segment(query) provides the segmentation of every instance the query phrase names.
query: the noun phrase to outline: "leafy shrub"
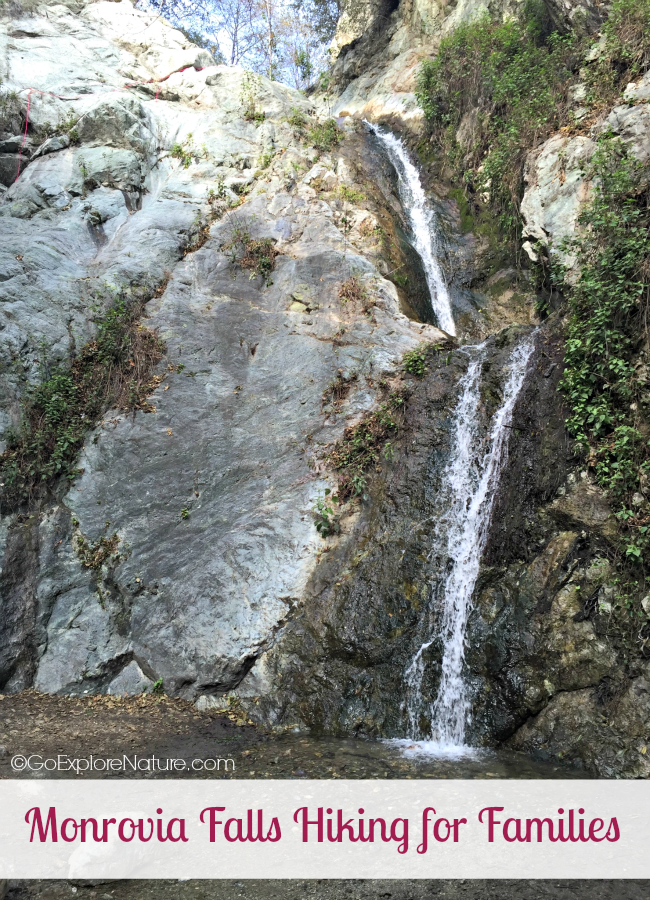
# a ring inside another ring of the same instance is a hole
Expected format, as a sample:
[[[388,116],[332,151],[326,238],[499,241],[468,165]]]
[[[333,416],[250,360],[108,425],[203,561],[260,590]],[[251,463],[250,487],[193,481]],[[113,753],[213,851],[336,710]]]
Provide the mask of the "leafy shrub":
[[[546,34],[540,23],[539,7],[529,0],[521,17],[503,22],[484,17],[459,27],[441,42],[437,56],[422,63],[418,74],[416,95],[428,123],[434,145],[449,158],[470,193],[488,194],[493,208],[500,214],[502,227],[513,230],[518,224],[518,202],[523,190],[523,166],[526,153],[537,142],[554,132],[567,118],[568,91],[573,82],[576,60],[574,35]],[[474,116],[471,139],[463,150],[456,141],[456,132],[466,113]]]
[[[341,137],[341,133],[337,125],[335,120],[330,118],[323,123],[316,123],[309,129],[308,136],[314,147],[322,152],[330,151],[339,144]]]
[[[327,488],[324,492],[324,496],[318,497],[313,508],[314,522],[317,530],[322,537],[326,537],[332,534],[341,532],[333,507],[331,503],[337,504],[339,500],[338,495],[331,495],[331,489]]]
[[[421,345],[418,347],[405,353],[403,359],[403,365],[405,370],[410,374],[419,378],[423,377],[426,371],[426,363],[427,345]]]
[[[58,477],[74,478],[77,473],[75,462],[87,432],[96,425],[108,408],[153,410],[146,398],[159,382],[159,376],[152,377],[153,370],[162,357],[164,346],[156,333],[138,324],[145,300],[130,302],[120,295],[97,323],[96,338],[83,346],[79,354],[68,366],[60,365],[27,394],[22,404],[22,421],[17,433],[10,436],[7,449],[0,457],[0,480],[2,484],[2,503],[5,509],[13,509],[31,498],[40,487],[51,484]]]
[[[519,223],[518,203],[523,193],[523,166],[527,153],[559,128],[573,123],[569,92],[582,79],[589,88],[585,103],[595,109],[612,102],[630,80],[646,72],[650,66],[650,0],[615,0],[603,29],[605,44],[602,51],[594,48],[594,40],[574,31],[564,35],[553,31],[541,1],[527,0],[519,18],[502,21],[487,16],[461,26],[442,40],[436,58],[424,60],[418,72],[416,95],[427,121],[433,146],[449,164],[470,200],[483,196],[500,218],[500,226],[514,237]],[[458,143],[457,133],[462,121],[464,126],[463,147]]]
[[[619,139],[608,135],[602,138],[591,162],[590,176],[594,179],[594,198],[580,216],[581,235],[566,247],[576,253],[580,276],[574,287],[566,285],[570,312],[562,386],[572,409],[567,425],[585,454],[599,484],[606,489],[615,506],[625,537],[625,550],[629,559],[641,561],[649,547],[650,507],[643,493],[650,493],[650,461],[647,420],[650,409],[650,373],[645,376],[645,366],[650,360],[639,356],[646,334],[650,300],[650,246],[647,241],[650,227],[650,166],[634,159]]]
[[[187,169],[190,165],[193,159],[192,148],[185,148],[181,143],[175,142],[170,151],[171,157],[179,160],[183,168]]]
[[[292,107],[289,115],[287,118],[287,122],[294,127],[302,129],[307,123],[307,118],[303,112],[297,107]]]
[[[345,184],[341,184],[338,189],[338,196],[344,201],[353,204],[357,204],[363,202],[365,195],[361,191],[351,188]]]

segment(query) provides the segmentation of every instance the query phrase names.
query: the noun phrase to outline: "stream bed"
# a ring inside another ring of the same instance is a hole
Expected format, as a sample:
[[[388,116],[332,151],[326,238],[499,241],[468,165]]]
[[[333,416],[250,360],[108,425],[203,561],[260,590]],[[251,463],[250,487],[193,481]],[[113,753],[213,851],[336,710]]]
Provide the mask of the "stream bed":
[[[339,778],[354,779],[395,778],[418,779],[424,778],[465,779],[486,778],[539,779],[583,778],[587,776],[580,770],[554,762],[536,761],[521,753],[481,749],[459,756],[436,756],[421,753],[421,746],[414,742],[402,741],[398,744],[388,741],[288,735],[267,738],[246,753],[245,762],[234,777],[277,778]]]

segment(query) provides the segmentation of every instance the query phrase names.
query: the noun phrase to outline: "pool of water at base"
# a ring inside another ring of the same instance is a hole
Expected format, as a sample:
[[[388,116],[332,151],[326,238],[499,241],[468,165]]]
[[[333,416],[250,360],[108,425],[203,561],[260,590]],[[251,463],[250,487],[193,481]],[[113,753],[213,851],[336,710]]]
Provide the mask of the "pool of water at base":
[[[583,771],[558,762],[535,760],[521,753],[504,750],[476,749],[466,748],[464,752],[439,753],[433,748],[410,741],[390,741],[308,736],[301,734],[269,735],[249,749],[232,753],[237,769],[229,777],[242,778],[331,778],[360,779],[387,778],[424,779],[428,778],[467,779],[513,778],[518,779],[578,779],[588,777]]]

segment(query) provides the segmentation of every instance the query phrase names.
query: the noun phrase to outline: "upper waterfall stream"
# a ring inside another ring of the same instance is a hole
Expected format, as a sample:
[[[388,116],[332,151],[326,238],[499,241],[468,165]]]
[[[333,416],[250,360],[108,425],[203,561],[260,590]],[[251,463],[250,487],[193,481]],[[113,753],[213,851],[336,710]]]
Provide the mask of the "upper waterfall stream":
[[[450,754],[466,752],[465,733],[470,713],[468,690],[463,676],[466,630],[482,554],[486,543],[499,479],[508,456],[508,434],[516,401],[524,382],[528,363],[534,347],[533,337],[529,336],[514,348],[508,362],[508,376],[504,387],[502,403],[493,416],[487,441],[483,436],[480,425],[480,392],[482,369],[486,351],[485,344],[463,348],[470,356],[470,364],[460,383],[461,393],[454,419],[454,440],[449,461],[443,474],[443,500],[446,510],[437,524],[434,543],[444,546],[443,557],[449,563],[438,610],[440,627],[423,642],[405,673],[409,738],[419,742],[412,749],[419,753]],[[430,736],[424,734],[419,720],[428,705],[422,697],[422,683],[426,664],[424,653],[438,639],[442,642],[443,653],[438,694],[427,712],[432,726]]]
[[[398,189],[402,203],[412,229],[414,246],[422,261],[432,305],[439,327],[450,335],[456,336],[456,329],[452,313],[449,294],[436,253],[436,230],[435,213],[427,199],[416,167],[411,161],[404,145],[393,133],[381,131],[376,125],[366,121],[367,125],[382,144],[398,176]]]

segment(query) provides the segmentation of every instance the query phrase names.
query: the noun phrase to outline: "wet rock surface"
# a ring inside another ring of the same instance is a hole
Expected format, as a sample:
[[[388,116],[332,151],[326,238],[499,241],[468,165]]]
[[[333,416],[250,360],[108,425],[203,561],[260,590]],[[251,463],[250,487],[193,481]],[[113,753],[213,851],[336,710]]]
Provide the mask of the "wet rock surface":
[[[469,362],[466,352],[441,352],[431,354],[425,379],[411,386],[400,437],[394,444],[395,458],[376,476],[361,504],[359,515],[339,542],[331,547],[309,586],[310,600],[301,614],[283,630],[274,647],[260,659],[237,691],[253,718],[263,717],[277,726],[296,722],[318,731],[386,736],[406,733],[403,675],[420,644],[438,629],[440,611],[435,602],[436,587],[444,576],[446,564],[437,541],[436,522],[442,513],[440,485],[450,446],[451,411],[457,403],[457,385]],[[516,327],[489,341],[490,350],[485,367],[486,382],[482,410],[485,429],[501,395],[504,366],[514,345],[527,331]],[[435,640],[428,654],[423,700],[434,699],[439,678],[440,645]]]

